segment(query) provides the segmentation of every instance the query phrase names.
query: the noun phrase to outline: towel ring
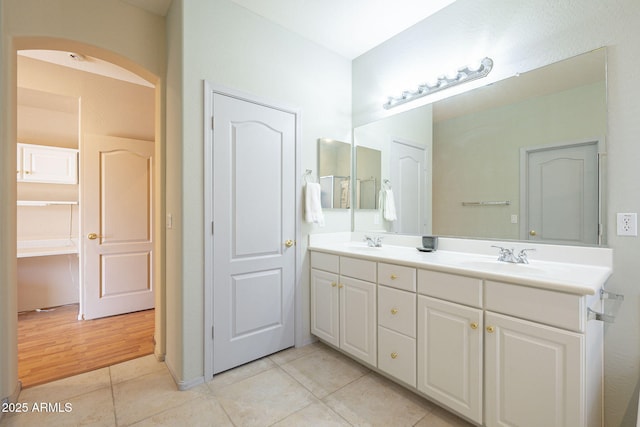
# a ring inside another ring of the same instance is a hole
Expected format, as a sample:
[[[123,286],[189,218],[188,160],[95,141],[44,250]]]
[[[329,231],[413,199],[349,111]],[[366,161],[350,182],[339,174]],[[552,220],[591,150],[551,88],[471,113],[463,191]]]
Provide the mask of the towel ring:
[[[304,174],[303,177],[305,183],[314,182],[311,173],[312,175],[312,170],[308,169],[307,169]]]

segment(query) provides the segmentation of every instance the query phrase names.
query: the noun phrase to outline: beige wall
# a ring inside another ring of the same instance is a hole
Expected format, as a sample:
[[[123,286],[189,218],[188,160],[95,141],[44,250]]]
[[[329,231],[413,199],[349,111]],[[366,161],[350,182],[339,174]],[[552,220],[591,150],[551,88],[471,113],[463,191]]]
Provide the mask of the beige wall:
[[[402,85],[412,85],[431,73],[454,68],[474,57],[489,56],[495,60],[495,68],[482,84],[546,65],[607,45],[608,61],[608,85],[606,182],[608,244],[614,251],[614,274],[606,285],[611,291],[625,294],[625,300],[620,309],[615,323],[605,325],[605,417],[607,426],[635,426],[640,374],[640,294],[637,261],[640,257],[639,237],[619,237],[615,235],[615,212],[640,212],[640,145],[637,140],[640,133],[640,103],[637,96],[640,91],[638,41],[640,37],[640,3],[635,0],[593,0],[586,2],[547,0],[517,1],[507,0],[458,0],[453,4],[407,31],[354,61],[353,106],[355,124],[367,123],[384,115],[380,103],[381,97],[397,93],[403,89]]]
[[[43,49],[56,48],[63,50],[81,50],[87,55],[99,57],[134,71],[152,82],[161,84],[165,66],[165,19],[119,1],[87,0],[48,1],[34,0],[3,0],[0,4],[1,53],[0,91],[0,182],[5,183],[0,188],[0,301],[0,393],[1,399],[14,393],[17,385],[17,366],[16,319],[17,299],[15,186],[9,184],[15,180],[16,136],[16,49],[37,48]],[[162,141],[162,134],[156,130],[155,136]],[[157,153],[158,162],[162,162],[162,153]],[[156,117],[161,108],[156,108]]]

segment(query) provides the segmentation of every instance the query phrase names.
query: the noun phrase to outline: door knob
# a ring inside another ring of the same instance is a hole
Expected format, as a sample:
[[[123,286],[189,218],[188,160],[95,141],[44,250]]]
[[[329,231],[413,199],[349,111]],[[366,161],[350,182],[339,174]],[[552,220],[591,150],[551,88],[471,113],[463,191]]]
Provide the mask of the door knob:
[[[285,242],[285,246],[288,247],[292,247],[294,245],[294,241],[292,240],[286,240]]]
[[[96,234],[98,233],[90,233],[86,236],[91,240],[94,240],[98,238],[102,238],[104,236],[100,236]]]
[[[536,236],[537,232],[534,230],[530,230],[529,234],[532,236]]]

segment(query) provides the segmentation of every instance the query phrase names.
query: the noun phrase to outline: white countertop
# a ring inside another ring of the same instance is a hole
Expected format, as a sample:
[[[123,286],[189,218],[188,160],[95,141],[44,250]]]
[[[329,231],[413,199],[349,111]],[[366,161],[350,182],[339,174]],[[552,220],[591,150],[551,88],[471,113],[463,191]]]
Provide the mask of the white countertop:
[[[416,249],[421,237],[412,239],[403,237],[395,242],[401,244],[385,244],[380,248],[372,248],[367,246],[355,232],[350,241],[344,238],[352,233],[337,233],[333,235],[311,235],[308,249],[337,255],[350,256],[382,262],[389,262],[437,271],[511,283],[581,295],[595,295],[603,286],[612,273],[611,262],[611,250],[606,248],[587,248],[551,245],[516,244],[523,247],[535,247],[537,259],[530,255],[530,264],[514,264],[497,261],[497,250],[493,248],[494,255],[461,251],[448,250],[447,246],[457,248],[464,244],[464,239],[446,239],[459,241],[452,243],[448,241],[444,248],[433,252],[421,252]],[[557,262],[545,260],[545,251],[556,253],[565,252],[568,259],[575,262]],[[492,244],[503,246],[500,242],[487,241],[484,245],[490,248]],[[477,240],[473,240],[470,246],[482,244]],[[582,254],[584,263],[576,262]],[[505,247],[512,247],[513,243],[505,243]]]
[[[22,240],[17,242],[17,257],[20,258],[57,255],[72,254],[78,254],[78,245],[76,239],[45,239],[41,240]]]

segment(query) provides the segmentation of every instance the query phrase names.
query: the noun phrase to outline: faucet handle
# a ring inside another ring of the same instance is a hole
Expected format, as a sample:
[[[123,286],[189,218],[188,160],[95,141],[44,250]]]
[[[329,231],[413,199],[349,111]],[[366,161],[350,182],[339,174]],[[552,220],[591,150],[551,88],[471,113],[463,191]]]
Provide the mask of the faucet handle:
[[[512,253],[513,251],[513,249],[510,249],[495,245],[491,245],[491,247],[496,248],[497,248],[500,250],[500,254],[505,254]]]
[[[526,249],[522,249],[519,253],[517,257],[518,262],[521,263],[527,264],[529,263],[528,259],[527,252],[533,251],[537,251],[536,250],[535,248],[530,248]]]

